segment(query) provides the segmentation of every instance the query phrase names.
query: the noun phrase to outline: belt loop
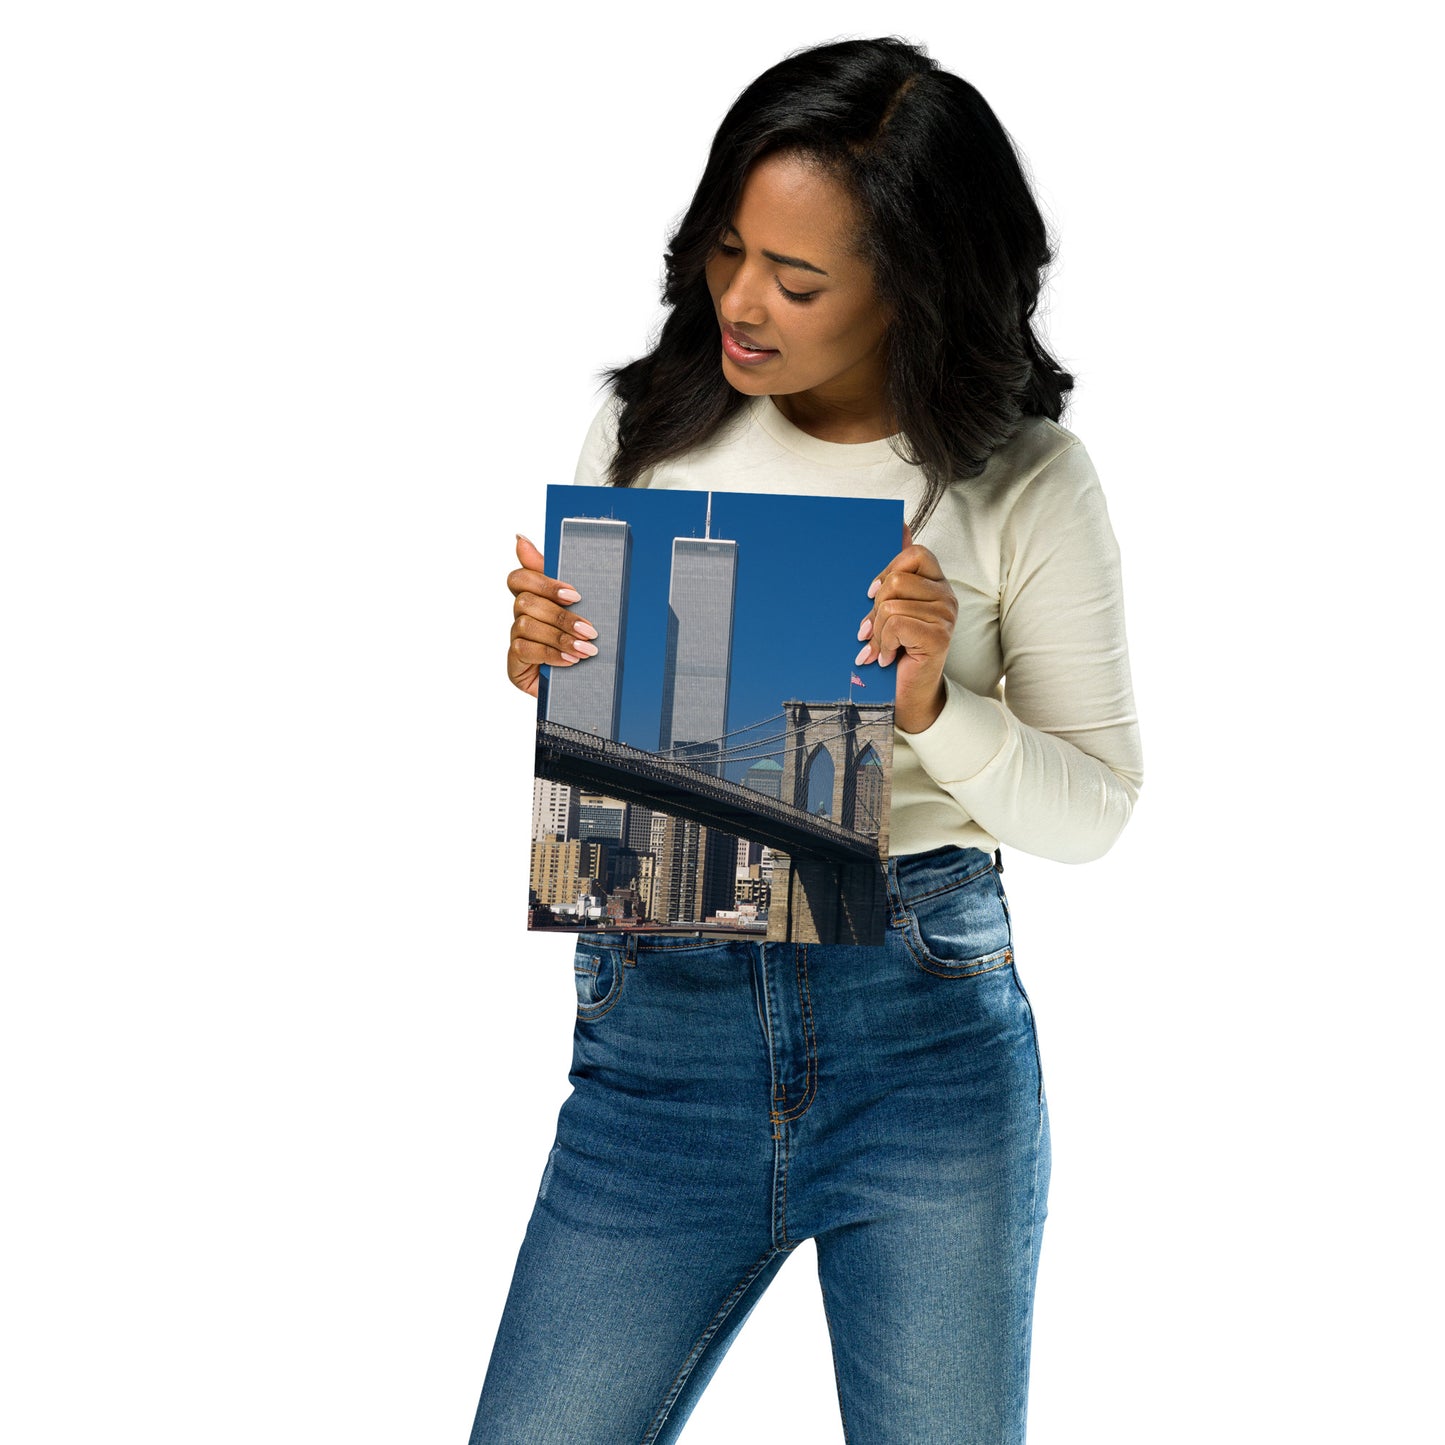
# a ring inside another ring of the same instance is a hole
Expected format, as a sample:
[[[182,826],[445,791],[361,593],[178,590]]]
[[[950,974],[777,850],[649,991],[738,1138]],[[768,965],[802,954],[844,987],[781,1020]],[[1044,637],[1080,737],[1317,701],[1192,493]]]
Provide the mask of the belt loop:
[[[1001,874],[1004,870],[1001,853],[1001,849],[996,848],[994,853],[995,867],[997,872]]]
[[[624,965],[635,965],[638,945],[638,936],[635,931],[628,933],[624,949]]]
[[[896,920],[901,916],[902,908],[901,890],[898,884],[896,859],[890,857],[884,861],[885,882],[891,920]]]

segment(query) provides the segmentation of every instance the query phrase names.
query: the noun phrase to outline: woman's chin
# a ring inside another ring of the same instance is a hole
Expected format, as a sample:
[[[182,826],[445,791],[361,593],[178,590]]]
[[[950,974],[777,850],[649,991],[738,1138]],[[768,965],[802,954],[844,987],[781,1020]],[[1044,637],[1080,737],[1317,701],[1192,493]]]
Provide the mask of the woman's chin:
[[[744,368],[724,363],[723,370],[724,378],[736,391],[749,396],[771,395],[776,387],[765,378]]]

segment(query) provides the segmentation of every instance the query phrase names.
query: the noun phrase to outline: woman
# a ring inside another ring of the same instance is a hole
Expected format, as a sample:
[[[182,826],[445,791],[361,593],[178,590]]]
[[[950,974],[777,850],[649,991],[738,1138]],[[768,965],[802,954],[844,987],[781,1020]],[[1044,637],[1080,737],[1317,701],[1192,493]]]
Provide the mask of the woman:
[[[902,41],[830,44],[789,58],[757,79],[728,112],[667,258],[666,321],[655,350],[620,370],[582,449],[579,483],[902,497],[912,532],[880,578],[859,580],[858,659],[897,669],[887,938],[883,948],[800,946],[593,934],[578,941],[573,1090],[562,1109],[483,1388],[473,1442],[671,1442],[738,1329],[791,1249],[814,1238],[846,1438],[859,1443],[1024,1439],[1032,1301],[1049,1174],[1048,1117],[1031,1010],[1015,966],[999,844],[1070,862],[1100,857],[1126,824],[1141,781],[1116,548],[1099,483],[1080,443],[1056,423],[1071,382],[1035,337],[1031,320],[1049,253],[1044,225],[1008,138],[977,91]],[[607,646],[532,544],[519,537],[508,677],[535,696],[541,666],[580,667]]]

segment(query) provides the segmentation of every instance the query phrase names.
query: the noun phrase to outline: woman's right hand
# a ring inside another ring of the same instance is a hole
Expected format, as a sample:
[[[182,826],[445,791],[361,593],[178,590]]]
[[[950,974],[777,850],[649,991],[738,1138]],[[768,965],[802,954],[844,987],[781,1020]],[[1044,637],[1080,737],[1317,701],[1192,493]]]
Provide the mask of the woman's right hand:
[[[591,640],[599,636],[591,624],[568,611],[566,606],[580,600],[580,594],[568,585],[545,575],[543,555],[528,539],[518,533],[516,553],[521,566],[509,574],[507,584],[514,597],[514,616],[507,659],[508,678],[515,686],[534,697],[538,696],[541,665],[570,666],[599,651]]]

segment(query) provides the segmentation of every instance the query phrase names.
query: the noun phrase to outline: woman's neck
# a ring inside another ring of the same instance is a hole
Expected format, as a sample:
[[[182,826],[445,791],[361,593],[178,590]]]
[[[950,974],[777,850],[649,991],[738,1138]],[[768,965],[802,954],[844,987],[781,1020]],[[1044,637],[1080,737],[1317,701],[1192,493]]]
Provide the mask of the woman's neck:
[[[771,401],[791,424],[816,439],[835,443],[856,444],[886,439],[896,433],[897,426],[882,397],[852,400],[821,398],[815,391],[772,396]]]

